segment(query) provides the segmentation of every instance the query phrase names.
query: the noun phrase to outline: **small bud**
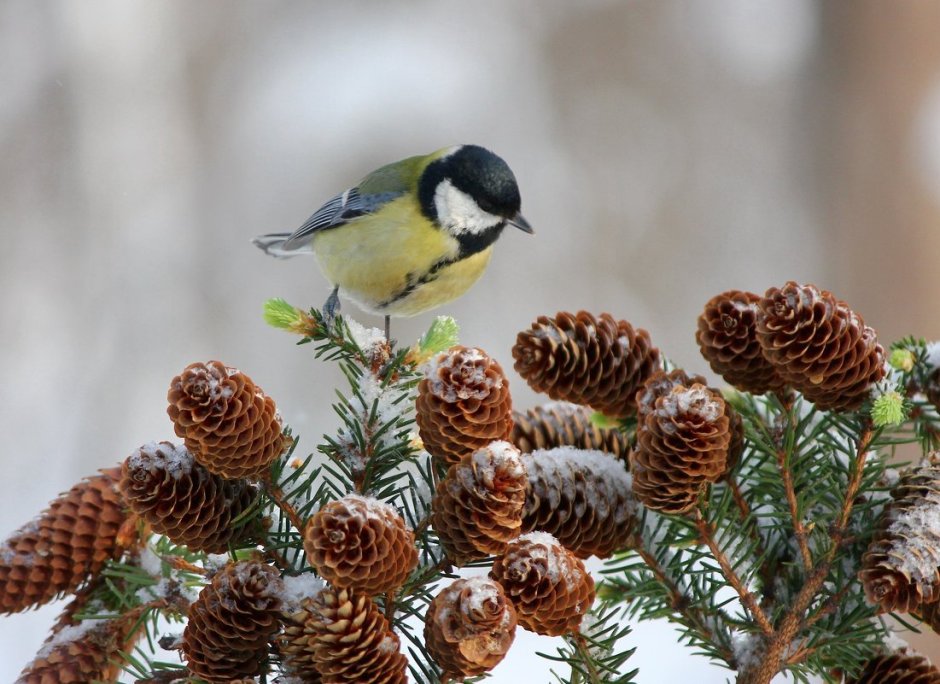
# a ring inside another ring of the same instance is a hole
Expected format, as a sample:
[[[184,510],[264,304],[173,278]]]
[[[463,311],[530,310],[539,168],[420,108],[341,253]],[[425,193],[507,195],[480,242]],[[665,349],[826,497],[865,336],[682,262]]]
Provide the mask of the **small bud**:
[[[313,317],[280,298],[273,298],[266,301],[264,305],[264,320],[273,327],[306,336],[312,336],[318,331],[318,326]]]
[[[871,410],[871,416],[875,427],[877,428],[900,425],[905,420],[907,413],[903,397],[896,390],[891,390],[886,392],[875,398]]]
[[[621,421],[617,419],[607,416],[600,412],[593,412],[590,417],[590,422],[595,426],[601,429],[616,429],[620,427]]]
[[[913,369],[915,358],[913,353],[906,349],[897,348],[891,351],[889,358],[889,364],[894,368],[901,371],[909,372]]]
[[[454,346],[458,343],[459,327],[455,319],[449,316],[438,316],[424,335],[409,352],[408,360],[416,365],[421,365],[430,360],[433,356]]]

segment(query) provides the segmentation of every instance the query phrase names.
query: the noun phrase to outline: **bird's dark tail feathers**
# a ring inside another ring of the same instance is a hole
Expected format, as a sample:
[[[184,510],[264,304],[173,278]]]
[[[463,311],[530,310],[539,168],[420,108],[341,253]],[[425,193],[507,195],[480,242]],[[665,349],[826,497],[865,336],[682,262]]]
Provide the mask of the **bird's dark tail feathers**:
[[[311,251],[308,249],[283,249],[284,244],[292,234],[288,233],[276,233],[259,236],[253,239],[252,243],[269,255],[279,258],[288,258]]]

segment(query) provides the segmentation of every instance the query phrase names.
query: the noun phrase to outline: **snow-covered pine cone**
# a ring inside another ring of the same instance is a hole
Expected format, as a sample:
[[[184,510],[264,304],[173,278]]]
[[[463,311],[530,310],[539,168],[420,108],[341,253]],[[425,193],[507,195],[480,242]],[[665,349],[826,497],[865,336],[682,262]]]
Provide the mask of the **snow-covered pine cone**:
[[[312,596],[302,599],[298,607],[284,615],[284,629],[277,641],[291,675],[308,684],[406,684],[407,658],[400,652],[400,641],[377,606],[367,594],[351,589],[341,589],[325,586]]]
[[[702,354],[714,372],[722,376],[728,383],[742,391],[758,394],[780,390],[786,385],[774,366],[765,358],[757,338],[757,321],[761,297],[753,293],[731,290],[715,296],[708,301],[698,319],[696,338]]]
[[[255,498],[255,491],[243,480],[228,480],[213,474],[197,463],[185,447],[166,442],[143,445],[125,460],[122,468],[121,491],[130,508],[150,525],[156,533],[165,535],[175,543],[184,545],[193,550],[215,553],[225,552],[237,533],[244,532],[233,527],[233,521],[250,507]]]
[[[515,608],[519,625],[538,634],[557,636],[578,630],[583,617],[590,608],[595,596],[594,581],[586,569],[582,560],[566,549],[552,536],[546,533],[534,532],[522,536],[510,543],[504,553],[495,559],[489,577],[501,585]]]
[[[431,523],[449,559],[457,566],[493,554],[502,553],[508,542],[520,534],[528,481],[521,455],[515,447],[507,442],[499,441],[461,458],[460,462],[451,466],[446,475],[438,484],[432,503]]]
[[[509,439],[512,431],[512,407],[508,381],[499,364],[482,350],[458,345],[434,357],[425,367],[425,377],[419,382],[416,406],[416,422],[423,445],[439,465],[451,465],[458,462],[462,456],[484,447],[493,441]]]
[[[513,349],[514,367],[535,391],[544,393],[553,399],[586,405],[610,417],[626,417],[635,414],[635,394],[637,389],[660,365],[660,351],[652,346],[648,333],[642,329],[635,329],[626,321],[618,321],[605,312],[598,317],[584,311],[574,314],[559,311],[555,317],[541,316],[526,330],[519,333]]]
[[[280,627],[280,615],[282,582],[276,569],[256,560],[247,560],[228,564],[214,575],[210,583],[203,588],[197,599],[190,605],[182,641],[182,653],[192,674],[209,682],[227,682],[259,674],[268,651],[268,644]]]
[[[626,462],[630,451],[629,443],[624,433],[616,428],[601,428],[591,420],[593,412],[590,408],[564,401],[554,401],[529,409],[525,413],[513,412],[514,422],[511,440],[524,454],[540,449],[548,449],[560,446],[572,446],[580,449],[597,450],[607,452]]]
[[[459,579],[446,587],[432,600],[426,612],[424,636],[427,649],[447,677],[460,678],[483,674],[499,663],[505,656],[514,639],[517,619],[513,606],[498,583],[483,577]]]
[[[269,466],[290,444],[282,433],[282,426],[274,401],[263,393],[247,375],[218,361],[193,363],[172,379],[168,393],[168,414],[173,422],[175,431],[199,463],[215,474],[228,479],[258,479],[265,475]]]
[[[338,587],[351,587],[371,595],[384,593],[400,587],[417,564],[417,553],[413,531],[407,528],[402,517],[392,506],[373,498],[351,494],[323,506],[307,523],[304,532],[304,546],[309,562],[320,576]]]
[[[126,505],[118,489],[121,470],[119,466],[99,471],[97,475],[86,478],[51,502],[49,507],[36,519],[14,532],[0,547],[0,613],[13,613],[43,604],[62,594],[72,592],[103,569],[107,561],[116,559],[133,540],[134,520],[129,517]]]
[[[699,382],[692,382],[682,370],[667,374],[662,372],[651,378],[647,386],[637,394],[641,396],[637,437],[638,444],[631,458],[634,494],[647,507],[670,514],[681,514],[691,509],[708,485],[721,479],[727,473],[729,448],[734,435],[730,409],[721,396]]]
[[[857,409],[869,395],[871,388],[884,377],[885,352],[877,340],[875,331],[864,323],[863,318],[830,293],[811,284],[803,285],[790,281],[782,288],[770,288],[759,302],[760,313],[757,324],[757,338],[766,359],[776,367],[780,376],[819,408],[825,410],[845,411]]]
[[[922,522],[940,517],[940,465],[922,465],[904,473],[892,491],[892,500],[884,511],[880,530],[863,556],[860,576],[867,598],[886,612],[907,612],[940,599],[940,529]]]
[[[522,457],[528,475],[529,485],[521,532],[543,531],[551,534],[566,548],[581,559],[593,555],[604,558],[631,545],[636,520],[637,504],[631,490],[631,480],[624,463],[603,452],[582,450],[571,447],[559,447],[548,450],[538,450]]]

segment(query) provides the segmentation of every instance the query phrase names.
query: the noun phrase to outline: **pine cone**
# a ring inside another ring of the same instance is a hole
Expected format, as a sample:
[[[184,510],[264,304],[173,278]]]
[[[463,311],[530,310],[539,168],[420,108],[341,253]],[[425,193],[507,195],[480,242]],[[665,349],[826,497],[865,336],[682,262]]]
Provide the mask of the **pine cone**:
[[[567,402],[551,402],[531,409],[524,414],[517,412],[512,413],[514,423],[511,440],[522,452],[527,453],[539,449],[548,449],[560,446],[572,446],[580,449],[597,450],[607,452],[626,462],[630,451],[629,443],[624,433],[615,428],[600,428],[591,419],[593,413],[591,409]]]
[[[867,598],[886,612],[908,612],[923,604],[940,600],[940,529],[922,522],[940,516],[940,465],[925,465],[913,469],[903,474],[892,492],[892,500],[885,509],[880,530],[863,556],[860,576]]]
[[[407,528],[400,514],[391,506],[375,499],[350,494],[324,506],[307,523],[304,535],[304,546],[310,563],[319,575],[336,586],[353,588],[371,595],[381,594],[400,587],[417,564],[417,554],[413,532]]]
[[[433,358],[425,370],[425,378],[419,383],[416,407],[416,421],[424,446],[437,462],[446,465],[457,463],[463,455],[470,454],[496,440],[509,440],[512,428],[512,414],[509,384],[499,364],[480,349],[455,346]]]
[[[143,633],[141,621],[142,608],[112,619],[91,619],[80,621],[73,618],[76,603],[84,607],[86,602],[79,599],[71,603],[36,658],[21,673],[15,684],[87,684],[91,682],[112,682],[118,679],[123,661],[121,654],[133,651],[134,645]]]
[[[940,601],[935,601],[931,603],[922,604],[911,610],[911,614],[917,619],[928,625],[934,632],[940,634]]]
[[[754,293],[731,290],[715,296],[706,303],[703,313],[699,316],[696,338],[702,353],[714,372],[719,374],[730,384],[743,391],[758,394],[780,390],[787,384],[779,375],[775,367],[764,357],[756,336],[760,297]]]
[[[551,534],[564,546],[581,559],[594,555],[603,558],[632,544],[637,505],[630,488],[630,478],[623,462],[599,451],[578,450],[569,446],[523,454],[522,459],[528,473],[529,487],[521,532],[543,531]]]
[[[583,617],[593,602],[595,594],[593,579],[580,559],[566,549],[551,535],[537,532],[525,535],[510,543],[503,555],[495,560],[489,577],[501,585],[514,606],[519,624],[530,631],[545,635],[557,636],[578,630]]]
[[[513,349],[516,370],[535,391],[545,393],[551,398],[586,405],[609,416],[619,418],[633,415],[636,411],[635,398],[636,390],[660,365],[659,350],[651,345],[648,333],[642,329],[635,330],[627,321],[616,321],[606,312],[597,318],[583,310],[575,314],[560,312],[553,318],[541,316],[532,325],[530,329],[519,333]]]
[[[120,486],[122,494],[133,511],[152,526],[154,531],[194,550],[215,553],[225,552],[230,542],[238,541],[245,531],[233,529],[232,521],[248,509],[254,500],[255,492],[243,480],[227,480],[212,474],[196,462],[186,448],[165,442],[144,445],[124,461]]]
[[[940,684],[940,671],[925,658],[919,655],[899,652],[890,654],[883,654],[868,661],[859,676],[854,678],[848,678],[846,684]]]
[[[191,364],[172,380],[168,394],[168,414],[173,422],[175,431],[198,462],[211,472],[227,479],[259,479],[266,473],[269,466],[289,445],[289,440],[283,436],[281,422],[273,400],[262,392],[247,375],[218,361],[211,361],[206,364],[198,363]]]
[[[279,645],[291,674],[306,683],[322,682],[326,684],[406,684],[407,658],[400,652],[400,641],[374,602],[365,594],[354,590],[325,587],[314,596],[302,600],[299,610],[285,615],[284,633],[279,637]]]
[[[868,397],[871,387],[884,377],[884,350],[877,341],[875,331],[864,323],[862,318],[827,291],[820,291],[815,285],[800,285],[790,280],[782,289],[770,288],[759,303],[760,313],[757,324],[757,338],[766,359],[777,368],[778,374],[820,409],[841,411],[854,410]]]
[[[940,413],[940,366],[932,371],[928,377],[924,388],[924,392],[930,404]]]
[[[117,482],[120,477],[120,466],[99,471],[100,474],[85,479],[54,500],[39,518],[20,528],[0,546],[0,613],[12,613],[43,604],[62,594],[74,592],[80,585],[100,572],[108,560],[116,559],[132,541],[133,519],[129,519],[124,502],[118,490]]]
[[[519,451],[507,442],[494,442],[488,446],[462,458],[460,462],[450,467],[445,478],[440,481],[432,501],[431,523],[449,559],[457,566],[493,554],[502,553],[509,541],[519,535],[526,498],[527,476]]]
[[[674,371],[670,374],[660,373],[650,379],[650,384],[639,393],[642,397],[637,435],[638,445],[631,458],[631,471],[633,475],[633,492],[642,503],[649,508],[671,514],[680,514],[690,510],[709,483],[715,482],[727,473],[729,447],[733,434],[729,409],[720,395],[697,381],[688,386],[674,382],[683,379],[684,373]]]
[[[493,668],[504,658],[514,639],[516,623],[515,610],[498,583],[481,577],[458,579],[440,592],[429,605],[426,614],[424,636],[428,651],[447,677],[460,678],[482,674]]]
[[[211,583],[203,588],[198,597],[189,607],[187,624],[183,634],[182,651],[192,674],[213,684],[254,676],[260,673],[268,651],[268,642],[278,630],[281,602],[279,595],[282,585],[277,569],[255,560],[248,560],[228,564],[213,576]]]

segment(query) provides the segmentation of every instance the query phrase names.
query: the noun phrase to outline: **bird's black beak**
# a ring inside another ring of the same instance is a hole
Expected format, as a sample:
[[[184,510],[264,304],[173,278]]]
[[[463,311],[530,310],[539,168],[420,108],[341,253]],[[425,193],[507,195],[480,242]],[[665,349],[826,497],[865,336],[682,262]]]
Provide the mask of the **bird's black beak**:
[[[528,234],[533,234],[534,230],[526,219],[519,212],[512,218],[507,220],[508,223]]]

